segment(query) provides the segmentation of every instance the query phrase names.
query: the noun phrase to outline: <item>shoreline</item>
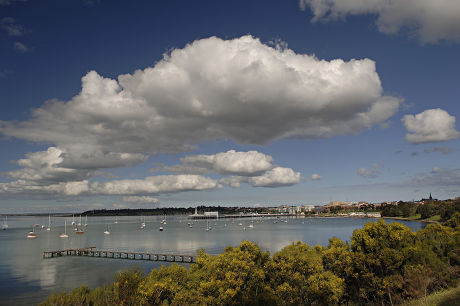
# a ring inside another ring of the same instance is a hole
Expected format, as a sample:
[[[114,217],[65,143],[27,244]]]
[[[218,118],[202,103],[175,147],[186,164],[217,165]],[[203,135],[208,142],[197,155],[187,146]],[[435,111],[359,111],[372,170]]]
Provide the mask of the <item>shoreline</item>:
[[[432,220],[422,219],[412,219],[404,217],[382,217],[380,218],[387,219],[399,220],[406,221],[422,222],[427,223],[439,224],[442,222]]]

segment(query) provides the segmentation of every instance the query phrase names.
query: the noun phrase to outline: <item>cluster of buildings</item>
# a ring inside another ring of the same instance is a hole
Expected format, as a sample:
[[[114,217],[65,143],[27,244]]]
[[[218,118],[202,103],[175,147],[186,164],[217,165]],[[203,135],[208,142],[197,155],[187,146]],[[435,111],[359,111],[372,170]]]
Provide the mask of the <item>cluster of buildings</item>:
[[[294,214],[298,214],[308,212],[312,212],[317,210],[318,209],[316,208],[321,206],[309,205],[302,205],[298,206],[290,205],[280,205],[279,207],[278,205],[277,212],[279,213]]]
[[[289,214],[291,215],[309,213],[307,212],[323,213],[327,213],[333,211],[340,211],[339,215],[355,217],[380,217],[380,212],[365,212],[359,210],[372,210],[379,207],[385,203],[372,204],[363,201],[359,202],[350,202],[334,201],[324,205],[280,205],[276,208],[278,213],[283,214]]]

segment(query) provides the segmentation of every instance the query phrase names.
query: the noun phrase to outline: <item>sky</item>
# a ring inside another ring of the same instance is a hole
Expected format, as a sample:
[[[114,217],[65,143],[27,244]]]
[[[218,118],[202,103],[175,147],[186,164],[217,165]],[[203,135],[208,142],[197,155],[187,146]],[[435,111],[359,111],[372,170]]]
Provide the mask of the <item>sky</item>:
[[[459,136],[456,120],[460,113],[460,2],[448,0],[383,0],[365,1],[343,0],[159,1],[75,0],[0,0],[0,213],[53,212],[75,212],[96,209],[215,206],[323,205],[331,201],[364,201],[371,202],[426,199],[431,192],[434,198],[444,199],[460,197]]]

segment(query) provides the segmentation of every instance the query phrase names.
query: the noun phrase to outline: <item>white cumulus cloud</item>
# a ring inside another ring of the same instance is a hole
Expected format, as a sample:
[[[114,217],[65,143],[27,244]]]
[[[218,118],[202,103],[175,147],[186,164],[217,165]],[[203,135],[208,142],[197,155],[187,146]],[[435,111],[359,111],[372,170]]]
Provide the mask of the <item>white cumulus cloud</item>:
[[[328,61],[319,59],[312,55],[298,54],[287,48],[267,46],[252,36],[245,36],[229,40],[212,37],[195,41],[181,49],[175,49],[154,66],[128,74],[119,76],[117,80],[105,78],[93,71],[82,77],[82,91],[69,101],[52,100],[33,110],[29,119],[21,122],[0,122],[0,134],[36,142],[53,144],[66,152],[73,152],[77,156],[105,156],[103,152],[139,154],[174,153],[189,150],[199,143],[216,139],[231,139],[238,143],[264,144],[277,139],[289,137],[313,138],[356,133],[383,122],[396,112],[402,100],[389,96],[384,96],[380,80],[375,68],[375,62],[369,59],[344,61],[340,59]]]
[[[407,141],[415,144],[433,142],[437,142],[451,140],[459,137],[460,133],[455,128],[456,117],[450,115],[444,110],[438,108],[436,109],[430,109],[415,115],[405,115],[402,120],[406,129],[409,133],[405,135]]]
[[[181,164],[172,166],[167,166],[162,168],[163,171],[179,173],[196,173],[201,174],[214,172],[225,175],[231,174],[232,175],[251,176],[259,174],[273,168],[272,163],[274,159],[270,156],[257,151],[239,152],[232,150],[228,150],[230,151],[218,153],[214,155],[192,155],[181,158]]]
[[[249,177],[248,180],[249,184],[255,187],[273,187],[288,186],[292,185],[297,184],[301,181],[302,177],[300,172],[296,172],[290,168],[276,167],[266,172],[262,176]]]
[[[377,16],[376,24],[380,31],[387,34],[393,34],[397,33],[402,29],[407,29],[415,33],[422,43],[435,43],[441,40],[448,40],[460,42],[460,2],[455,0],[368,0],[300,0],[300,7],[303,9],[310,8],[314,15],[313,22],[320,20],[325,21],[331,20],[344,19],[349,15],[366,15],[371,14]]]

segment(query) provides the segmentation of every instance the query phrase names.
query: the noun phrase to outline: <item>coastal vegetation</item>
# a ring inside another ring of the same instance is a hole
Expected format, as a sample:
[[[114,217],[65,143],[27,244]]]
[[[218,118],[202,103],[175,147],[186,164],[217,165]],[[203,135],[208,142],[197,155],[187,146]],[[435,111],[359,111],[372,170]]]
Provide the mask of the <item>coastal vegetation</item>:
[[[196,263],[186,267],[174,264],[153,270],[147,275],[135,268],[117,273],[114,283],[93,289],[83,286],[66,293],[51,294],[41,305],[254,305],[371,305],[380,304],[394,305],[425,297],[440,290],[458,286],[460,271],[460,212],[456,211],[444,224],[430,224],[415,233],[405,225],[396,222],[388,224],[383,220],[367,223],[363,228],[355,230],[348,243],[336,238],[330,238],[328,246],[313,246],[300,242],[292,243],[273,255],[266,252],[253,242],[243,241],[237,247],[227,247],[223,253],[217,256],[208,255],[204,250],[199,252]]]
[[[456,212],[460,211],[460,200],[447,200],[443,201],[433,200],[422,203],[414,202],[408,202],[400,201],[395,204],[387,204],[381,206],[380,210],[383,217],[401,217],[416,220],[439,221],[444,222],[450,219]]]

